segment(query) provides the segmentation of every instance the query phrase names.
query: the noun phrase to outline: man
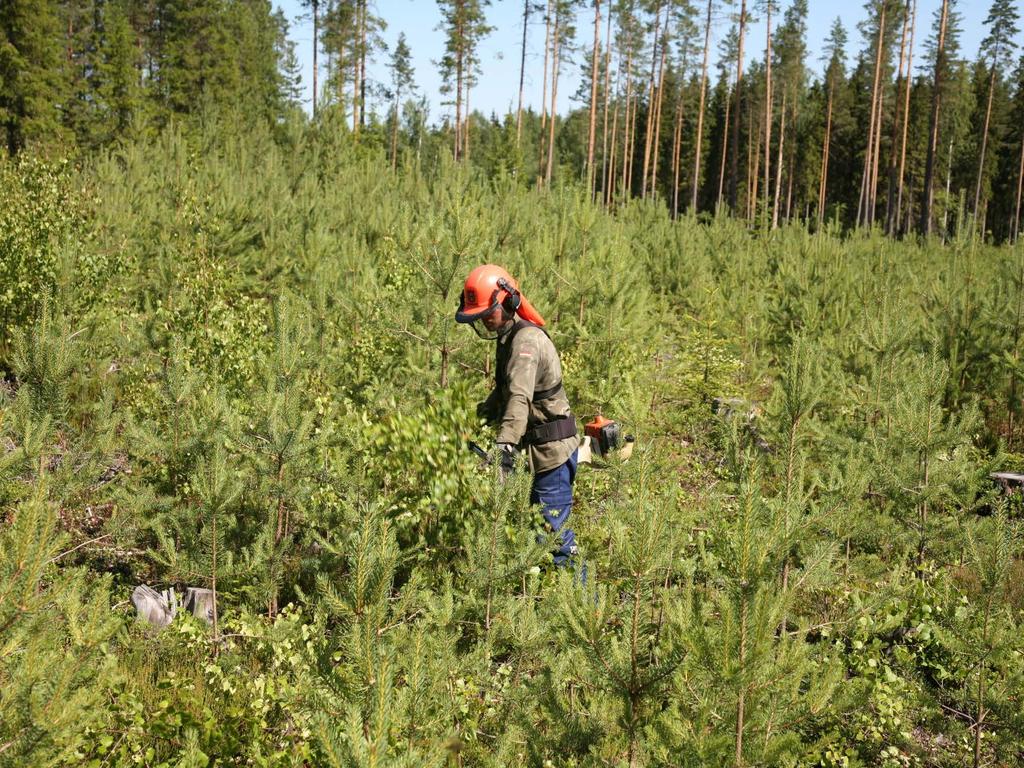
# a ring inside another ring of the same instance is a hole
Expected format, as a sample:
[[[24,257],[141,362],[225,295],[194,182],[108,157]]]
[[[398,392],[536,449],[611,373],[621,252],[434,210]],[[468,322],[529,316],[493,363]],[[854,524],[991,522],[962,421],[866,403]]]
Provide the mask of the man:
[[[559,548],[552,554],[558,567],[569,563],[576,550],[574,532],[566,526],[573,502],[572,489],[577,467],[578,440],[576,426],[562,382],[561,366],[555,347],[543,328],[546,322],[519,291],[516,281],[502,267],[486,264],[472,270],[466,280],[456,315],[457,322],[470,324],[481,337],[496,341],[495,387],[486,400],[478,406],[478,415],[497,425],[496,450],[504,468],[512,468],[518,451],[525,451],[532,474],[531,503],[541,503],[545,520],[551,531],[560,534]]]

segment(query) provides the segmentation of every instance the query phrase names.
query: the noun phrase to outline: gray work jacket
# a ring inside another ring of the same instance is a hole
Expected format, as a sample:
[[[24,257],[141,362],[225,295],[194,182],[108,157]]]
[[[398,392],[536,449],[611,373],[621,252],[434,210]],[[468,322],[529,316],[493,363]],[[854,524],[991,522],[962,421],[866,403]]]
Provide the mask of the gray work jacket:
[[[555,388],[562,380],[562,371],[557,351],[547,334],[537,326],[517,321],[518,326],[497,339],[495,387],[482,406],[483,413],[498,425],[497,442],[512,444],[526,450],[532,472],[541,472],[555,468],[566,462],[579,443],[578,435],[540,444],[523,445],[523,437],[529,429],[561,417],[573,418],[565,389],[559,385],[551,395],[535,400],[536,394]]]

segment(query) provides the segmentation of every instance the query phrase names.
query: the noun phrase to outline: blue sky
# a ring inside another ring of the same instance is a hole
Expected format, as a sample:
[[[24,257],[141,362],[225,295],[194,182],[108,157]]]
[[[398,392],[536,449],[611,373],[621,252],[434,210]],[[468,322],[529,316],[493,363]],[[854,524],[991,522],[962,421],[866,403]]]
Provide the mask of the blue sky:
[[[471,108],[501,114],[517,105],[522,9],[522,0],[496,0],[486,10],[488,21],[495,30],[482,42],[480,54],[482,69],[480,84],[470,95]],[[417,86],[431,104],[430,121],[438,122],[449,108],[441,105],[440,87],[441,79],[434,61],[442,57],[444,33],[437,29],[440,18],[438,7],[432,0],[376,0],[376,12],[388,22],[382,38],[392,47],[401,31],[405,33],[412,53]],[[848,33],[847,55],[850,59],[864,44],[856,25],[866,17],[862,0],[809,0],[808,30],[809,66],[818,71],[822,47],[835,17],[840,17]],[[311,102],[312,60],[312,21],[298,0],[276,0],[291,24],[290,37],[296,42],[307,111]],[[542,97],[544,27],[539,14],[532,21],[528,40],[525,103],[538,107]],[[985,32],[983,24],[991,0],[961,0],[958,4],[963,17],[962,49],[965,55],[974,59]],[[565,67],[559,85],[558,111],[562,113],[576,106],[572,100],[580,82],[579,52]],[[920,64],[923,42],[930,30],[933,15],[942,0],[918,0],[918,26],[915,42],[915,67]],[[762,57],[764,48],[764,22],[752,25],[746,48],[750,57]],[[577,43],[589,47],[592,37],[592,10],[583,10],[577,26]],[[370,78],[387,81],[386,54],[381,54],[369,68]],[[724,35],[728,26],[724,12],[719,12],[720,23],[714,28],[712,45]],[[781,0],[784,10],[789,0]]]

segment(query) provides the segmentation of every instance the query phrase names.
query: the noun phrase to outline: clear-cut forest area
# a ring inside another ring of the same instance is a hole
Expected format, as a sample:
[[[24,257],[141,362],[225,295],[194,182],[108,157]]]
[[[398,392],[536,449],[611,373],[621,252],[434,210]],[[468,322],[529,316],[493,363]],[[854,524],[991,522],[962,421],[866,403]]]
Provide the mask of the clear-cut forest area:
[[[1018,5],[996,0],[984,9],[985,38],[976,56],[959,45],[965,3],[873,0],[858,31],[834,25],[821,68],[807,57],[807,0],[638,0],[525,2],[520,33],[544,49],[543,107],[485,116],[472,108],[491,5],[481,0],[437,2],[448,113],[430,122],[405,39],[386,51],[380,36],[394,7],[365,0],[311,0],[319,73],[309,113],[300,106],[296,58],[283,13],[262,0],[0,0],[0,766],[599,766],[1004,767],[1024,765],[1024,247],[1019,239],[1024,158],[1024,74]],[[466,273],[486,261],[506,267],[547,321],[576,418],[611,417],[636,439],[628,460],[615,452],[578,469],[572,515],[580,568],[555,568],[526,471],[504,476],[466,448],[495,438],[474,409],[494,383],[494,348],[454,320]],[[573,110],[552,110],[569,67],[584,71]],[[168,611],[164,622],[136,615],[141,593]],[[371,61],[387,62],[387,82],[367,77]]]

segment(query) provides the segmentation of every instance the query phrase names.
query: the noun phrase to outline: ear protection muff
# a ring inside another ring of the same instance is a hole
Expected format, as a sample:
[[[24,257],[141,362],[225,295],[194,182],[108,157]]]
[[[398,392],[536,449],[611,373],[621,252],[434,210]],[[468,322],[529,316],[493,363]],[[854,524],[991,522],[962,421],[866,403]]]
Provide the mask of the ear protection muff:
[[[514,315],[519,308],[522,302],[522,297],[518,289],[502,277],[497,280],[497,286],[506,292],[506,296],[502,301],[502,306],[508,314]]]

